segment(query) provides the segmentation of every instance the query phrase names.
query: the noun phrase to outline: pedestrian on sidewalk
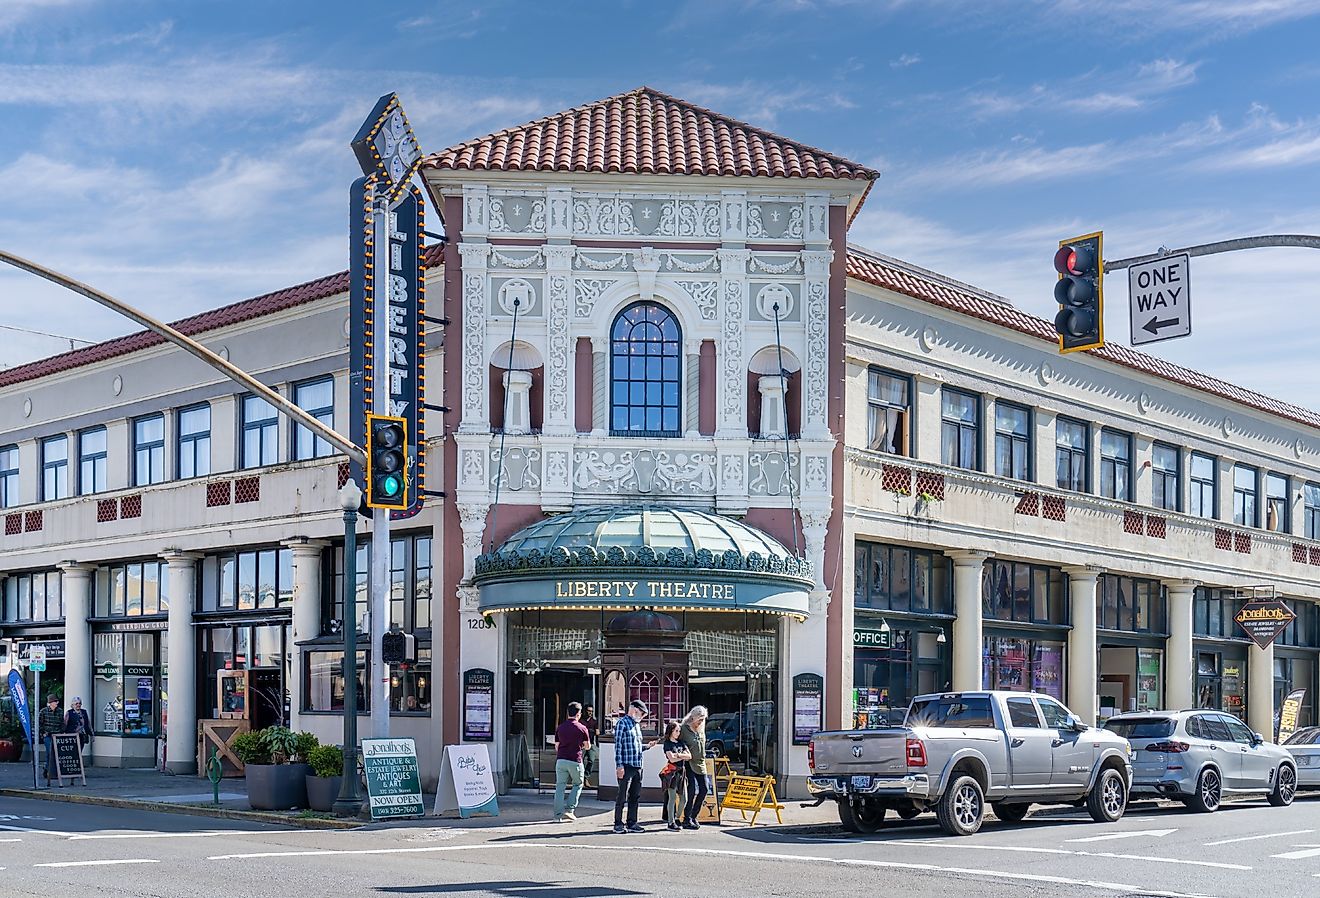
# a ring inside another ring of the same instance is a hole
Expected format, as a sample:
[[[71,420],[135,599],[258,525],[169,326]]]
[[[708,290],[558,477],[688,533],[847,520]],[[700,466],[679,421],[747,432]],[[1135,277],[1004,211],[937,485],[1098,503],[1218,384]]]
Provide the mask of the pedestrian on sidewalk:
[[[556,746],[557,750],[554,818],[556,822],[572,822],[577,819],[575,813],[584,781],[583,759],[584,749],[591,744],[591,734],[579,720],[583,706],[577,702],[571,702],[567,707],[567,717],[556,730]],[[570,787],[566,798],[566,787]]]
[[[593,706],[587,705],[584,710],[581,722],[591,736],[591,742],[584,751],[584,786],[588,788],[598,787],[599,781],[599,752],[598,739],[599,721],[595,718]]]
[[[665,788],[664,819],[670,831],[676,831],[682,828],[680,822],[684,815],[686,791],[686,763],[691,757],[690,753],[680,740],[681,724],[676,720],[671,720],[666,725],[664,733],[663,750],[668,762],[661,772],[661,781]]]
[[[87,711],[82,706],[82,701],[80,697],[74,697],[71,702],[69,710],[65,714],[63,729],[63,733],[73,733],[79,736],[80,753],[92,744],[93,734],[90,719]]]
[[[54,693],[49,693],[47,699],[47,705],[40,710],[38,717],[38,726],[43,738],[46,755],[45,781],[48,787],[52,779],[58,780],[53,734],[63,732],[64,722],[64,716],[59,707],[59,697]]]
[[[706,739],[705,726],[708,715],[706,706],[698,705],[692,708],[684,719],[680,731],[680,740],[690,753],[690,758],[685,762],[687,786],[687,801],[681,825],[684,829],[700,829],[698,818],[709,790],[708,775],[706,764]]]
[[[614,733],[614,747],[618,785],[613,829],[615,833],[640,833],[645,831],[638,823],[638,805],[640,801],[643,751],[657,744],[655,739],[644,745],[639,724],[649,715],[648,705],[639,700],[633,700],[624,715],[617,720]],[[625,803],[627,807],[626,825],[624,815]]]

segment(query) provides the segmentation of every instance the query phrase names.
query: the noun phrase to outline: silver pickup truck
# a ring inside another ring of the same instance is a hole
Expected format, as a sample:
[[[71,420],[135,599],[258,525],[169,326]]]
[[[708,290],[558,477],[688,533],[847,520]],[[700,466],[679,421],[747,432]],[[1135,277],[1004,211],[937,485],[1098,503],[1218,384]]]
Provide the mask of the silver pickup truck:
[[[1107,731],[1088,727],[1064,706],[1046,695],[1001,691],[920,695],[912,701],[903,726],[880,729],[817,732],[809,747],[809,791],[818,798],[836,800],[842,825],[850,831],[875,832],[891,808],[905,819],[933,809],[943,830],[951,835],[970,835],[980,829],[988,801],[1001,822],[1021,822],[1033,803],[1084,805],[1097,823],[1119,821],[1126,808],[1131,772],[1129,742]]]

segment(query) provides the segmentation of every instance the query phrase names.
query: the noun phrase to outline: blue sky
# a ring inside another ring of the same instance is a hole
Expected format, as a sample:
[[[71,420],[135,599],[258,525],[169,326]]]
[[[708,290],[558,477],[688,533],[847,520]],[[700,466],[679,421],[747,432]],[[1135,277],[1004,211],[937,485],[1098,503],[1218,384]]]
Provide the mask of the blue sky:
[[[1037,315],[1052,316],[1052,251],[1060,238],[1103,228],[1109,258],[1251,234],[1320,232],[1320,4],[1313,0],[923,0],[820,0],[569,3],[528,2],[352,4],[331,0],[1,0],[0,16],[0,246],[80,277],[160,317],[171,319],[346,268],[346,190],[356,171],[348,141],[379,95],[397,89],[426,151],[645,84],[881,169],[883,174],[852,230],[854,241],[996,292]],[[1297,403],[1320,409],[1320,251],[1257,250],[1192,260],[1195,334],[1153,347],[1155,354]],[[0,325],[99,340],[132,329],[110,312],[16,272],[0,271]],[[67,342],[0,328],[0,364],[10,365],[67,349]],[[1107,336],[1128,340],[1126,277],[1108,281]]]

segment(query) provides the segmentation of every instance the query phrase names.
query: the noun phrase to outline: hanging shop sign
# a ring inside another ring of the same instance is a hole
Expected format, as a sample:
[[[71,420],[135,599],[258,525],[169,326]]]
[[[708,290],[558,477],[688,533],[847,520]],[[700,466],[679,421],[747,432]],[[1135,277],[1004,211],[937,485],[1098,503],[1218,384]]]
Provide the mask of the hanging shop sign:
[[[889,649],[892,645],[892,631],[888,629],[854,628],[853,645],[858,648]]]
[[[823,728],[823,676],[813,673],[804,673],[793,676],[793,745],[807,745],[814,735]]]
[[[18,647],[18,657],[21,662],[30,661],[34,648],[40,653],[44,651],[44,657],[46,661],[62,660],[65,656],[65,642],[61,640],[46,640],[20,643]]]
[[[25,679],[17,669],[11,669],[7,679],[13,706],[16,714],[22,724],[28,744],[33,743],[33,737]]]
[[[370,813],[373,819],[421,816],[425,814],[415,742],[412,738],[362,739],[363,764],[368,790]]]
[[[463,738],[465,742],[493,742],[493,698],[494,672],[483,668],[474,668],[463,672]]]
[[[1278,600],[1247,601],[1233,619],[1262,650],[1268,648],[1296,618],[1296,614],[1283,602]]]

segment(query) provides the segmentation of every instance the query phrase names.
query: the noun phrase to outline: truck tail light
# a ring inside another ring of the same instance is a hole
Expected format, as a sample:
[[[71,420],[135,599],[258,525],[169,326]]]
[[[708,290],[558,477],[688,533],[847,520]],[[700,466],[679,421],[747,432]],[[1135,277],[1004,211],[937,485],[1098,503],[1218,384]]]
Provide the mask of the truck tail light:
[[[1190,747],[1188,743],[1177,741],[1164,741],[1162,742],[1152,743],[1147,745],[1144,750],[1149,752],[1168,753],[1181,753],[1189,751]]]
[[[908,767],[923,767],[927,766],[927,756],[924,744],[921,740],[909,737],[906,741],[906,758]]]
[[[814,739],[808,742],[807,751],[807,760],[809,769],[813,771],[815,767],[814,750]]]

